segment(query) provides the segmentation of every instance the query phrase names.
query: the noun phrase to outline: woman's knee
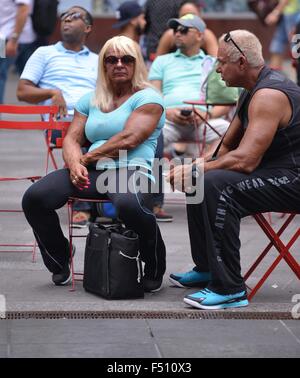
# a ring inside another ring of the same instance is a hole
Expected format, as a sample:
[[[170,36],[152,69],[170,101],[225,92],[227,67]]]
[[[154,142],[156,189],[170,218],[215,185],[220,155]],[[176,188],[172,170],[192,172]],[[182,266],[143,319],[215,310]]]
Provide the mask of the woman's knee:
[[[34,209],[38,209],[42,207],[45,199],[41,192],[37,189],[36,184],[33,184],[30,188],[29,187],[23,196],[22,203],[22,207],[24,211],[25,212],[34,208]]]
[[[23,197],[22,203],[23,209],[40,209],[54,210],[62,207],[67,201],[69,195],[71,195],[70,186],[69,172],[65,169],[60,169],[52,172],[31,186],[25,193]]]
[[[119,216],[122,220],[130,219],[139,217],[142,213],[142,209],[141,205],[137,199],[123,195],[125,196],[120,196],[114,203],[117,209]]]

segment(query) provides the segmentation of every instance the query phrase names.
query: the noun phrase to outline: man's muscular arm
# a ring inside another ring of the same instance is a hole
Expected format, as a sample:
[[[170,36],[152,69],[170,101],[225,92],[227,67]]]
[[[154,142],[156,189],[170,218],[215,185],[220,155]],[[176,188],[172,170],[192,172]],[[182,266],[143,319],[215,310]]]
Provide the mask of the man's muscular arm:
[[[269,148],[278,129],[286,127],[291,119],[292,111],[290,103],[286,95],[279,91],[271,89],[262,89],[255,94],[249,105],[249,124],[245,133],[239,144],[234,150],[230,151],[222,156],[218,160],[211,162],[206,162],[204,166],[205,171],[216,169],[225,169],[245,173],[251,173],[258,167],[267,149]]]

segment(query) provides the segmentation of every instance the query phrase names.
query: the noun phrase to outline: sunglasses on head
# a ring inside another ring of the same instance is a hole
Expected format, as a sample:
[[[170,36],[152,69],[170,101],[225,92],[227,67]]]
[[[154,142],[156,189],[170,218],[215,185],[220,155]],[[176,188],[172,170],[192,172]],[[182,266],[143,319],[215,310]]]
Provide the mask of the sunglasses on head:
[[[230,32],[229,32],[225,35],[224,40],[227,43],[232,42],[233,44],[242,55],[246,58],[246,56],[239,46],[237,44],[233,39],[231,36]]]
[[[184,26],[180,25],[182,26],[179,26],[175,28],[174,29],[174,34],[176,34],[178,32],[183,35],[187,35],[188,33],[191,28]]]
[[[135,63],[135,59],[133,56],[129,55],[125,55],[121,57],[111,56],[109,56],[104,59],[105,64],[115,65],[119,63],[120,60],[123,65],[129,65]]]
[[[70,22],[71,21],[80,19],[87,23],[87,21],[83,15],[79,12],[73,12],[67,13],[69,12],[66,12],[62,14],[60,18],[62,22],[63,21],[66,21],[68,18]]]

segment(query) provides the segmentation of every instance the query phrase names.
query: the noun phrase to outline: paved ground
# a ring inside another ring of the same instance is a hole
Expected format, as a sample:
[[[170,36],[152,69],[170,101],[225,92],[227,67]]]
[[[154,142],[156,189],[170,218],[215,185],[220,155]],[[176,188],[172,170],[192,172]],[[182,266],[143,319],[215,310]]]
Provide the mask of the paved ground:
[[[285,320],[294,311],[294,316],[300,312],[292,301],[300,300],[300,284],[285,262],[281,262],[247,309],[205,314],[189,309],[182,301],[183,296],[190,291],[170,287],[167,277],[170,272],[181,271],[192,268],[184,204],[170,205],[165,208],[174,215],[174,223],[161,225],[161,230],[167,246],[167,272],[163,290],[156,294],[147,294],[144,300],[128,301],[107,301],[84,292],[81,283],[77,283],[75,292],[71,293],[68,288],[56,288],[52,284],[38,254],[36,263],[32,263],[30,253],[0,253],[0,294],[5,296],[9,318],[0,322],[0,357],[55,357],[79,356],[88,357],[200,357],[208,356],[222,357],[300,357],[300,322]],[[38,132],[16,132],[0,131],[0,176],[13,173],[14,175],[43,174],[45,157],[43,136]],[[267,241],[253,219],[249,217],[243,221],[241,233],[242,246],[241,253],[243,272],[247,270]],[[2,214],[0,226],[0,242],[31,242],[32,234],[22,214]],[[0,207],[20,208],[21,197],[28,185],[23,183],[0,184]],[[273,261],[277,254],[274,250],[263,264],[261,269],[250,278],[249,285],[253,285],[261,274]],[[77,238],[76,270],[82,269],[83,263],[84,241]],[[75,318],[79,320],[39,320],[35,319],[17,320],[26,317],[47,317],[46,312],[53,317]],[[14,102],[15,77],[11,75],[7,103]],[[61,209],[60,214],[63,226],[66,230],[66,209]],[[272,215],[274,227],[279,227],[282,221],[276,214]],[[300,261],[299,251],[300,241],[291,250]],[[299,217],[291,229],[299,228]],[[82,320],[86,317],[91,318],[93,313],[96,318],[106,319]],[[241,320],[250,319],[270,319],[268,320]],[[201,317],[215,320],[200,320]],[[235,320],[224,320],[224,316]]]
[[[121,358],[157,358],[250,357],[284,357],[297,358],[300,354],[300,329],[296,322],[271,321],[227,320],[184,320],[95,320],[91,321],[81,320],[34,320],[10,321],[0,322],[0,357],[74,357]]]

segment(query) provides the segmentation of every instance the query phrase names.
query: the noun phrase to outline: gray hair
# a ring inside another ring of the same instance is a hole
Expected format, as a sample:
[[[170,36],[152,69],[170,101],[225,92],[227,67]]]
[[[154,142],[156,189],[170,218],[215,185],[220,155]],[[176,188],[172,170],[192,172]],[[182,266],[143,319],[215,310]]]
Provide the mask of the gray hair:
[[[235,43],[238,45],[245,55],[250,66],[254,68],[259,67],[264,64],[263,52],[262,51],[262,46],[258,38],[252,33],[246,30],[235,30],[230,32],[230,34]],[[229,58],[231,62],[236,62],[240,58],[241,54],[234,44],[230,40],[227,44],[224,40],[225,34],[220,38],[219,43],[223,43],[223,47],[225,45],[226,50]]]

